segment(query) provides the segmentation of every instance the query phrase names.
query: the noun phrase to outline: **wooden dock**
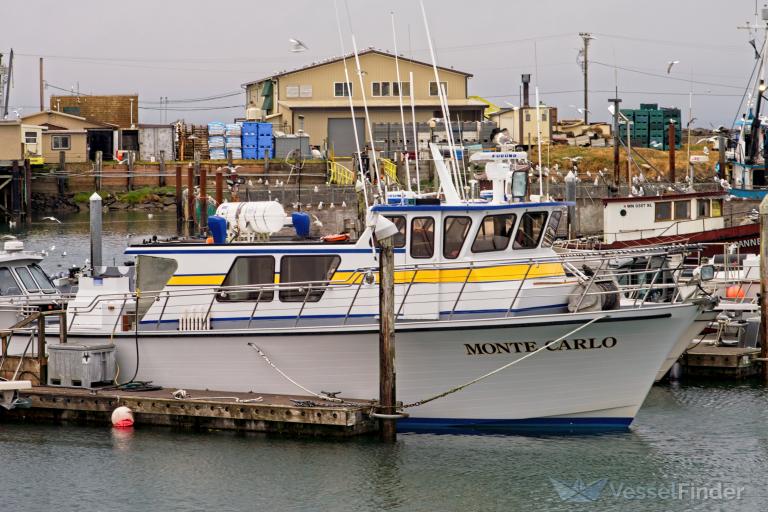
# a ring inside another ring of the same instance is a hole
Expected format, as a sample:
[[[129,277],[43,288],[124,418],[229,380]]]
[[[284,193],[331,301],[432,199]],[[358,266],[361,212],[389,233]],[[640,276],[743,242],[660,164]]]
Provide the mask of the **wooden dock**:
[[[688,350],[681,358],[681,363],[683,367],[684,375],[691,377],[700,377],[704,378],[713,377],[732,379],[739,379],[758,375],[762,367],[759,359],[760,349],[708,345],[700,344]]]
[[[378,421],[371,416],[372,404],[369,400],[350,400],[340,404],[311,397],[216,391],[187,390],[187,398],[179,399],[173,397],[174,389],[144,391],[76,389],[46,386],[37,386],[19,393],[20,398],[30,399],[29,408],[17,408],[0,414],[0,421],[29,422],[42,422],[109,425],[112,411],[119,406],[125,406],[133,410],[136,426],[156,425],[198,430],[227,430],[305,436],[347,437],[372,433],[378,431]]]

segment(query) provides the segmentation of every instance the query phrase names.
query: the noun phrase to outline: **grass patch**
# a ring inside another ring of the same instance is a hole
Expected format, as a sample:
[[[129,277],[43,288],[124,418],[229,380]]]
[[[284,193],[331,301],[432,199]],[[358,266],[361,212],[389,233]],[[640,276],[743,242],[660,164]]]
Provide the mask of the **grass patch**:
[[[169,194],[175,194],[175,187],[144,187],[136,190],[120,193],[115,193],[104,191],[97,191],[102,198],[106,198],[110,196],[115,197],[117,201],[133,205],[139,204],[154,196],[163,196]],[[74,197],[74,201],[78,203],[88,203],[93,192],[77,192]]]

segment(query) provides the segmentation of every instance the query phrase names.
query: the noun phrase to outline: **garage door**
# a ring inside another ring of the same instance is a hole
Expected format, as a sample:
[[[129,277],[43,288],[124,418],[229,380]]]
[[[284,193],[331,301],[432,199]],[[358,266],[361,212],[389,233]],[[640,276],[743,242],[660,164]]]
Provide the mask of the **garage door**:
[[[328,118],[328,140],[329,148],[332,148],[336,156],[351,156],[356,152],[353,125],[350,118]],[[363,117],[356,120],[358,135],[362,146],[365,146],[365,125]]]

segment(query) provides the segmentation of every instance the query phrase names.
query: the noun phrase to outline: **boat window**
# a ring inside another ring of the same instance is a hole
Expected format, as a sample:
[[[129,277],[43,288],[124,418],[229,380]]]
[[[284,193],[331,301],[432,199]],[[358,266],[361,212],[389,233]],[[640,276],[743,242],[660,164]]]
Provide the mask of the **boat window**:
[[[715,200],[711,200],[711,217],[721,217],[723,209],[723,199],[717,199]]]
[[[327,284],[331,279],[342,259],[337,255],[324,255],[316,256],[283,256],[280,265],[280,284],[300,283],[302,285],[280,290],[279,297],[282,302],[317,302],[322,298]]]
[[[460,252],[468,233],[471,223],[471,217],[455,217],[451,216],[445,218],[444,223],[443,250],[443,256],[448,259],[453,259],[457,258]]]
[[[516,216],[512,214],[485,215],[480,225],[472,246],[472,251],[476,253],[499,251],[507,249],[516,221]]]
[[[516,249],[532,249],[538,247],[547,219],[547,212],[526,212],[522,217],[518,229],[513,246]]]
[[[405,247],[406,241],[406,220],[404,216],[386,216],[384,217],[393,222],[398,229],[398,233],[392,237],[393,247],[398,248]]]
[[[239,286],[237,287],[253,286],[253,288],[230,290],[222,289],[217,294],[217,300],[224,302],[254,301],[265,302],[273,301],[274,296],[273,288],[261,289],[255,285],[273,285],[275,273],[275,258],[271,256],[242,256],[236,258],[222,283],[222,287]]]
[[[34,278],[38,284],[41,290],[45,293],[56,293],[56,288],[47,275],[37,264],[33,264],[28,267]]]
[[[705,218],[710,216],[710,204],[709,200],[705,199],[697,199],[697,218]]]
[[[39,291],[39,287],[26,267],[15,267],[16,274],[18,275],[24,286],[28,292],[35,292]]]
[[[557,233],[561,219],[562,215],[562,211],[553,211],[550,216],[550,220],[544,234],[542,245],[542,247],[551,247],[556,239]]]
[[[21,295],[22,292],[11,271],[6,267],[0,267],[0,296],[6,296]]]
[[[672,203],[668,201],[663,202],[655,202],[655,214],[654,218],[656,222],[664,221],[668,221],[672,219]]]
[[[675,211],[675,219],[678,220],[690,219],[690,199],[685,201],[675,201],[674,205]]]
[[[411,229],[411,243],[410,250],[412,258],[431,258],[434,254],[434,219],[431,217],[417,217],[412,220]]]

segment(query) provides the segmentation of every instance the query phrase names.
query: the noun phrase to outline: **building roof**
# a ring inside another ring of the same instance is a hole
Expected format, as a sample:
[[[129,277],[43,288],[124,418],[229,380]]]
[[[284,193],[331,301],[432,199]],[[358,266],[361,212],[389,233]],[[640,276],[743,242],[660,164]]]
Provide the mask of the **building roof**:
[[[59,116],[84,122],[98,126],[107,128],[117,128],[117,125],[112,124],[93,121],[89,121],[84,117],[71,114],[59,111],[51,110],[45,110],[25,115],[21,119],[23,120],[43,114],[51,115],[55,116]]]
[[[289,109],[324,108],[349,108],[349,99],[346,97],[327,100],[307,101],[287,101],[279,100],[278,104]],[[399,108],[399,98],[391,98],[383,99],[377,97],[373,103],[369,97],[368,104],[368,109],[389,108]],[[449,107],[468,107],[487,108],[486,104],[480,101],[472,99],[449,99],[447,102]],[[428,99],[414,100],[415,107],[433,107],[439,110],[440,106],[439,98],[435,97],[434,100]],[[362,100],[354,100],[353,105],[357,108],[362,108],[363,104]],[[406,102],[404,106],[409,106],[410,102]]]
[[[504,108],[498,111],[489,114],[490,117],[502,115],[507,113],[517,111],[521,109],[536,110],[536,105],[530,105],[526,107],[520,107],[516,106],[514,107]],[[539,107],[541,109],[554,109],[557,107],[549,106],[544,104],[540,104]]]
[[[315,62],[292,70],[278,72],[254,81],[247,82],[241,85],[244,87],[261,82],[268,79],[280,77],[298,72],[307,70],[333,63],[346,59],[354,58],[354,53],[350,53],[346,55],[333,57],[320,61]],[[368,54],[376,54],[394,58],[395,54],[373,48],[367,48],[357,53],[361,56]],[[408,58],[398,55],[398,59],[403,61],[431,67],[431,63]],[[472,74],[451,68],[440,66],[436,66],[440,70],[460,74],[472,78]]]

